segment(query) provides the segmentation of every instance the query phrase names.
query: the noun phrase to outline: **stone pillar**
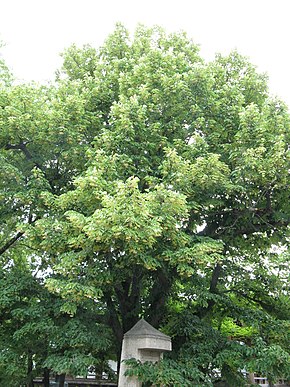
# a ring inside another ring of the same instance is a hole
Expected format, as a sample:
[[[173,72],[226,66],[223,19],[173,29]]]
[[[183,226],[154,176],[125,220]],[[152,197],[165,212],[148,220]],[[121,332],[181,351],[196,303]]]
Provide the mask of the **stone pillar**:
[[[126,333],[124,335],[122,346],[121,360],[118,387],[141,387],[141,383],[136,378],[123,376],[127,368],[124,360],[133,358],[142,362],[150,361],[151,362],[157,362],[162,359],[163,353],[165,351],[171,351],[171,338],[154,328],[142,318],[133,328]]]

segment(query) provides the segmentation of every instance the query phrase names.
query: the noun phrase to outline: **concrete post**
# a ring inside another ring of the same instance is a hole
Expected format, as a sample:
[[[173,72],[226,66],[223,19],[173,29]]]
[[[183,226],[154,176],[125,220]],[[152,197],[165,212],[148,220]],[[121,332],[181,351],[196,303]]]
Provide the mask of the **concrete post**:
[[[124,360],[133,358],[142,362],[150,361],[151,362],[157,362],[162,359],[163,353],[165,351],[171,351],[171,338],[154,328],[142,318],[133,328],[126,333],[125,332],[122,345],[121,362],[118,387],[141,387],[141,383],[136,378],[123,376],[127,368],[126,364],[124,364]]]

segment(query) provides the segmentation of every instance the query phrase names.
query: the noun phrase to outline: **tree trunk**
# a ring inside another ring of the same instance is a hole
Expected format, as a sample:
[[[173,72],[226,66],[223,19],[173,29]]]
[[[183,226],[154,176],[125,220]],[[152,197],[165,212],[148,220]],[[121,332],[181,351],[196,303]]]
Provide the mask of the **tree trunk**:
[[[122,343],[123,339],[123,333],[124,335],[123,329],[118,317],[111,295],[108,293],[104,293],[106,303],[108,312],[108,323],[111,327],[116,340],[117,346],[117,359],[118,363],[119,363],[121,356]]]
[[[50,374],[50,370],[47,368],[45,368],[43,372],[43,386],[45,387],[49,387],[50,383],[49,378]]]
[[[29,350],[28,352],[27,359],[27,387],[34,387],[33,379],[33,375],[32,370],[33,372],[33,365],[32,354]]]
[[[55,381],[58,382],[58,387],[64,387],[65,378],[65,374],[60,374],[62,375],[57,375]]]
[[[220,278],[222,271],[222,267],[220,263],[217,263],[213,270],[209,289],[210,293],[215,294],[217,291],[218,282]],[[210,299],[207,306],[205,307],[200,307],[197,311],[197,315],[198,315],[200,319],[204,318],[212,309],[215,304],[215,300]]]
[[[251,384],[255,384],[255,377],[254,373],[251,373],[251,371],[248,375],[248,380],[250,383]]]
[[[159,269],[156,273],[155,281],[150,291],[149,300],[150,298],[150,305],[147,310],[146,317],[148,322],[154,327],[158,329],[160,324],[166,313],[165,305],[169,295],[172,286],[173,278],[175,277],[175,273],[171,273],[164,271],[166,270]]]

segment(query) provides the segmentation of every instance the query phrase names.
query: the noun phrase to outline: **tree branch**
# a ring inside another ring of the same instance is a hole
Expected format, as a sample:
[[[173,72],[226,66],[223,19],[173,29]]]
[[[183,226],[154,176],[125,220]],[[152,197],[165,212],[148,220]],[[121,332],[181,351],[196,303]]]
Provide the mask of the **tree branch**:
[[[36,161],[35,162],[35,158],[28,149],[26,145],[30,142],[21,142],[18,144],[6,144],[5,149],[8,150],[20,150],[25,156],[26,160],[30,161],[31,162],[44,173],[46,179],[50,186],[53,193],[57,193],[54,185],[54,180],[53,178],[49,178],[45,167],[44,167]],[[57,176],[59,176],[58,165],[57,166]]]
[[[270,204],[268,203],[266,208],[251,208],[242,210],[236,209],[225,209],[209,215],[207,220],[207,224],[205,228],[196,235],[201,236],[207,236],[213,238],[217,238],[225,235],[228,231],[233,232],[233,230],[236,237],[244,234],[249,235],[258,232],[264,232],[270,230],[275,230],[279,228],[288,226],[290,223],[290,219],[280,220],[274,220],[273,211]],[[247,225],[243,227],[239,227],[239,221],[245,216],[249,216],[250,213],[252,218],[259,219],[259,223],[256,223],[249,221]],[[231,224],[227,224],[228,221],[231,220]]]
[[[24,235],[24,232],[21,232],[19,231],[8,241],[0,248],[0,255],[1,255],[7,251],[12,245]]]
[[[25,233],[21,231],[18,231],[15,235],[8,240],[1,248],[0,246],[0,255],[4,254],[10,247],[22,237]],[[37,220],[40,218],[37,216],[33,219],[31,214],[29,214],[28,220],[28,224],[32,224]]]
[[[11,144],[8,143],[5,147],[6,150],[14,149],[22,151],[26,158],[28,160],[33,162],[35,166],[41,170],[43,170],[43,168],[40,164],[36,162],[30,152],[27,148],[27,146],[28,142],[20,142],[20,143],[15,145]]]
[[[218,281],[219,281],[222,271],[222,267],[220,263],[217,263],[213,270],[211,279],[210,283],[209,292],[216,295],[217,291]],[[206,316],[208,312],[210,312],[215,304],[216,300],[210,299],[206,307],[202,307],[196,312],[200,319]]]

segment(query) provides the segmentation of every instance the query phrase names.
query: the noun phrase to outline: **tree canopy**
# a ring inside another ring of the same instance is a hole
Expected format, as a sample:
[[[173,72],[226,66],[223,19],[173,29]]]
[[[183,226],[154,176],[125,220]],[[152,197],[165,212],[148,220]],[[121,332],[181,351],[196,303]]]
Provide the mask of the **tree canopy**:
[[[139,26],[132,38],[123,26],[119,25],[100,48],[71,46],[63,54],[63,67],[58,71],[55,83],[48,86],[14,85],[4,64],[0,66],[2,79],[0,97],[0,196],[1,200],[0,259],[2,270],[0,281],[0,349],[0,376],[11,378],[21,359],[23,366],[14,382],[26,380],[30,383],[36,373],[78,374],[91,366],[97,368],[111,357],[119,360],[123,335],[142,317],[173,338],[173,352],[157,366],[132,363],[132,371],[145,382],[169,386],[212,386],[223,380],[230,386],[246,385],[242,372],[258,372],[268,377],[271,383],[278,377],[290,378],[289,359],[289,190],[289,115],[286,104],[269,94],[266,75],[258,73],[249,60],[234,51],[225,57],[219,55],[208,64],[200,56],[198,48],[184,33],[167,35],[161,28]]]

